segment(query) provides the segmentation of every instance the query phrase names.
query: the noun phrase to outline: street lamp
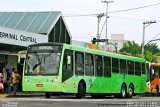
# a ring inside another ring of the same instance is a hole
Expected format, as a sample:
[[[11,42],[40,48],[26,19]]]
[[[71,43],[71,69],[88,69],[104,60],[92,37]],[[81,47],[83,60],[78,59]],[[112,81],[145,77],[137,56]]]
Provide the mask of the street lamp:
[[[106,3],[106,40],[107,38],[107,24],[108,12],[108,3],[113,3],[113,1],[109,1],[105,0],[106,1],[101,1],[102,3]]]
[[[145,32],[145,28],[146,28],[153,23],[156,23],[155,19],[154,21],[147,21],[143,22],[143,30],[142,43],[142,54],[144,54],[144,44]]]

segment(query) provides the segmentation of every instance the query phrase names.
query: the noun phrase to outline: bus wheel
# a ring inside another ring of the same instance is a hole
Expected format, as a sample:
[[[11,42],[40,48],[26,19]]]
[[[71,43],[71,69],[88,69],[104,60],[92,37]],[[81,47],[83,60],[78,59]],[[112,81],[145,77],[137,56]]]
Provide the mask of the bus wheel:
[[[126,96],[126,86],[123,84],[121,88],[121,98],[125,98]]]
[[[128,91],[128,98],[132,98],[134,91],[132,84],[131,86],[130,84]]]
[[[81,98],[85,96],[85,88],[82,82],[80,82],[78,86],[78,91],[76,95],[76,98],[80,99]]]
[[[50,92],[46,92],[45,95],[46,98],[50,98],[51,97],[51,93]]]

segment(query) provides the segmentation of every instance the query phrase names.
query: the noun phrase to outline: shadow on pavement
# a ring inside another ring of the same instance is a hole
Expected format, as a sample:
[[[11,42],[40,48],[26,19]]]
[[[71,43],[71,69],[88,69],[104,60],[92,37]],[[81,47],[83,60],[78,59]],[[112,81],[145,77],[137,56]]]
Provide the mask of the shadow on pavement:
[[[8,94],[6,97],[19,97],[17,98],[24,97],[39,97],[43,96],[44,97],[45,96],[44,93],[28,93],[18,92],[18,94],[17,92],[15,96],[13,93]]]

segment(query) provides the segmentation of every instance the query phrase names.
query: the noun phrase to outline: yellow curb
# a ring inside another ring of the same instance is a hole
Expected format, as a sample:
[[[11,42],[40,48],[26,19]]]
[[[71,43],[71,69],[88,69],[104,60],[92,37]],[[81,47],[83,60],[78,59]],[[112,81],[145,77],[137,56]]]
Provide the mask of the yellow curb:
[[[0,98],[3,98],[8,96],[10,94],[0,94]]]

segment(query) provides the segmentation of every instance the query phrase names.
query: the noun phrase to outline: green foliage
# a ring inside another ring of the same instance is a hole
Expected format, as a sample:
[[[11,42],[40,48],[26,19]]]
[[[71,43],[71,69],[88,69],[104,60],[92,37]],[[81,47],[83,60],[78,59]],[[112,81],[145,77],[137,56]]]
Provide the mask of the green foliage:
[[[134,42],[127,41],[129,42],[124,43],[123,47],[122,48],[121,50],[120,48],[120,52],[124,52],[129,53],[133,56],[138,56],[136,55],[141,53],[141,48],[138,44],[133,41]]]
[[[145,59],[150,62],[152,62],[156,63],[157,61],[157,55],[152,53],[153,52],[147,51],[146,52]]]
[[[124,44],[122,48],[119,52],[126,55],[130,55],[134,56],[143,57],[148,61],[151,62],[155,62],[156,64],[157,60],[157,57],[160,56],[160,49],[159,51],[157,43],[154,43],[148,44],[144,46],[145,53],[144,57],[141,53],[141,47],[133,41],[134,42],[127,41],[129,42],[124,43]]]
[[[159,51],[157,43],[149,43],[151,44],[146,44],[144,47],[145,52],[148,51],[152,52],[152,54],[156,54],[160,52],[160,49]]]

